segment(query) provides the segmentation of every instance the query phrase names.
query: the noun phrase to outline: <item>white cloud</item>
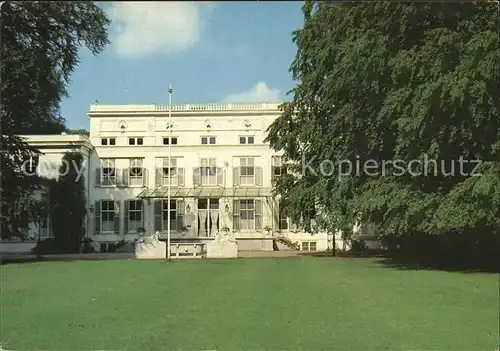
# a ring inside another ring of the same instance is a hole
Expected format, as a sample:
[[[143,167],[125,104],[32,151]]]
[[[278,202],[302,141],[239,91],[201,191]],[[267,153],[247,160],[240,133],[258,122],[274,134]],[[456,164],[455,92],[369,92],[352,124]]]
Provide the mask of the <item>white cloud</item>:
[[[267,84],[263,81],[256,84],[251,90],[243,92],[228,95],[223,101],[230,103],[235,102],[278,102],[280,99],[280,91],[277,89],[273,89],[269,88]]]
[[[109,17],[112,21],[110,36],[114,49],[119,55],[129,57],[141,57],[153,54],[171,54],[183,51],[193,46],[200,38],[201,27],[203,23],[200,19],[202,9],[211,10],[215,7],[213,2],[200,3],[167,1],[165,2],[112,2],[107,12]]]

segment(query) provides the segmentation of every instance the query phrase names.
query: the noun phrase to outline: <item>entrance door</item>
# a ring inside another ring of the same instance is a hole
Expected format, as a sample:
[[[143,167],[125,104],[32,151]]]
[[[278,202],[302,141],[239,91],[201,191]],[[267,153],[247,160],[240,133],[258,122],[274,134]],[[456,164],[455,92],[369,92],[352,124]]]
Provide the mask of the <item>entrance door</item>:
[[[199,198],[198,201],[198,236],[207,237],[214,236],[219,229],[219,198]]]

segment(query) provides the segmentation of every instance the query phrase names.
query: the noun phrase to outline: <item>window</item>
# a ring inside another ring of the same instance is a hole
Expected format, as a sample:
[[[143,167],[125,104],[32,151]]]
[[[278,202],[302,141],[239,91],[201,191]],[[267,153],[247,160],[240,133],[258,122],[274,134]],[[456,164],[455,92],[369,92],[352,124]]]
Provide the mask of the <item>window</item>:
[[[144,183],[143,178],[144,174],[143,165],[143,159],[130,159],[129,162],[129,184],[132,185],[143,185]]]
[[[239,229],[243,230],[254,229],[255,229],[255,210],[254,201],[252,200],[240,200],[240,209],[239,214],[240,218],[239,219],[240,225]]]
[[[114,138],[102,138],[101,141],[101,145],[105,146],[108,145],[116,145],[116,139]]]
[[[262,167],[255,167],[255,161],[256,157],[244,156],[246,157],[237,157],[240,167],[233,167],[233,186],[248,186],[253,185],[262,186],[263,182],[263,176]],[[236,159],[234,163],[238,162]]]
[[[162,179],[162,184],[165,185],[169,184],[169,177],[170,179],[170,184],[177,184],[177,159],[173,158],[170,159],[170,164],[168,158],[164,158],[162,162],[163,162],[162,173],[163,181]]]
[[[254,201],[252,200],[240,200],[240,219],[241,229],[255,229],[254,227],[255,213]]]
[[[101,200],[95,202],[95,219],[94,223],[95,227],[95,233],[120,233],[120,228],[119,201],[107,200]]]
[[[108,200],[103,200],[105,201],[101,201],[101,209],[100,213],[101,217],[101,231],[104,232],[114,232],[115,230],[115,205],[114,201]]]
[[[302,242],[301,245],[301,250],[304,251],[317,251],[317,242]]]
[[[181,200],[170,200],[170,214],[168,208],[168,200],[156,200],[155,203],[155,231],[164,231],[168,230],[168,223],[170,220],[170,228],[172,231],[176,231],[184,226],[184,202]]]
[[[254,136],[240,136],[239,138],[240,144],[254,144]]]
[[[280,210],[279,217],[279,230],[288,230],[289,228],[288,221],[288,217],[286,217]]]
[[[138,137],[136,138],[129,138],[129,145],[143,145],[143,138]]]
[[[274,181],[280,176],[286,173],[286,168],[283,164],[282,157],[280,156],[273,156],[272,159],[272,173],[271,178],[272,176],[272,181]]]
[[[254,158],[252,157],[244,157],[240,158],[240,184],[254,184],[255,182],[255,173]]]
[[[168,201],[164,200],[162,200],[162,229],[167,231],[168,227],[168,221],[170,221],[170,229],[173,230],[177,230],[177,201],[175,200],[171,200],[170,203],[170,214],[169,216],[168,207]]]
[[[216,137],[201,137],[201,144],[205,145],[208,144],[216,144]]]
[[[209,237],[214,236],[216,232],[220,229],[219,212],[219,198],[199,198],[197,201],[199,213],[198,220],[198,235],[204,237]]]
[[[130,200],[126,202],[126,212],[125,225],[127,226],[126,232],[130,232],[137,233],[138,229],[143,226],[143,204],[141,200]]]
[[[185,168],[178,168],[179,160],[183,158],[170,158],[170,162],[168,158],[156,158],[156,186],[166,186],[169,184],[173,186],[185,186]]]
[[[163,140],[163,144],[166,145],[170,145],[168,144],[175,145],[178,143],[178,138],[176,137],[172,137],[169,139],[168,137],[164,137]],[[171,140],[171,143],[168,142]]]
[[[217,185],[217,176],[216,159],[214,158],[204,158],[202,159],[201,160],[201,166],[200,170],[201,174],[201,184],[204,185]]]
[[[233,230],[262,230],[262,200],[246,199],[242,199],[240,200],[234,200],[233,205]]]
[[[116,185],[116,175],[115,160],[113,159],[101,159],[101,166],[102,172],[101,177],[101,185],[105,186]]]
[[[26,175],[30,175],[31,176],[36,175],[37,168],[39,163],[39,156],[35,156],[37,155],[33,156],[29,156],[31,157],[24,163],[24,171]]]

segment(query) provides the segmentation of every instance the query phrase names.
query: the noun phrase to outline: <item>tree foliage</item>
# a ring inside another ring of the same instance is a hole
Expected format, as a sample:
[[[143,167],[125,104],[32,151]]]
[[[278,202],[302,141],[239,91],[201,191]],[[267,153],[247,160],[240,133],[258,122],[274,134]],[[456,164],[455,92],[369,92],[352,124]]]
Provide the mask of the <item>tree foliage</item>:
[[[458,234],[472,236],[478,232],[498,235],[500,202],[499,165],[499,87],[498,5],[494,3],[452,3],[448,2],[408,3],[386,2],[353,3],[307,2],[303,5],[304,26],[293,34],[298,50],[290,69],[298,85],[292,90],[293,100],[283,105],[283,114],[268,129],[268,139],[275,150],[284,150],[285,157],[297,165],[297,174],[289,174],[278,182],[278,191],[283,197],[287,212],[297,221],[306,224],[310,221],[306,208],[313,205],[322,210],[321,228],[333,231],[344,229],[359,221],[374,223],[382,236]],[[401,160],[406,166],[412,160],[421,160],[414,172],[422,172],[425,158],[437,161],[437,167],[428,162],[427,175],[398,174],[393,163],[385,166],[385,174],[368,175],[362,169],[368,160],[374,160],[380,166],[384,160]],[[466,160],[482,160],[478,177],[470,177],[475,164],[464,164],[464,176],[456,168],[453,175],[442,174],[441,162],[445,162],[445,173],[450,173],[451,161],[457,163],[460,157]],[[303,161],[312,159],[311,168],[318,171],[323,160],[333,160],[333,175],[301,173]],[[362,171],[347,174],[344,160],[349,160],[354,168],[357,160]]]
[[[85,129],[68,129],[67,128],[66,133],[73,135],[83,135],[89,137],[90,133]]]
[[[1,157],[0,179],[1,195],[0,199],[1,203],[0,221],[1,239],[8,239],[14,237],[24,238],[24,233],[28,228],[32,214],[37,213],[37,203],[32,195],[37,190],[41,189],[40,179],[36,177],[27,176],[25,171],[24,162],[32,156],[38,154],[37,150],[29,147],[22,139],[17,136],[1,136],[1,148],[2,152]]]
[[[61,133],[65,128],[59,107],[61,99],[67,95],[66,86],[78,63],[78,49],[85,45],[94,55],[100,53],[108,42],[107,30],[110,23],[101,8],[92,2],[75,1],[71,2],[30,2],[12,1],[2,2],[0,17],[0,97],[1,157],[1,201],[2,237],[9,236],[16,232],[18,228],[27,226],[26,201],[39,182],[33,177],[29,177],[21,171],[22,164],[33,152],[19,135]]]
[[[83,175],[79,173],[83,166],[83,157],[81,153],[74,152],[65,154],[60,170],[59,180],[51,182],[48,192],[52,233],[54,236],[55,242],[62,252],[78,252],[81,241],[85,233],[86,204],[85,185],[85,179]]]

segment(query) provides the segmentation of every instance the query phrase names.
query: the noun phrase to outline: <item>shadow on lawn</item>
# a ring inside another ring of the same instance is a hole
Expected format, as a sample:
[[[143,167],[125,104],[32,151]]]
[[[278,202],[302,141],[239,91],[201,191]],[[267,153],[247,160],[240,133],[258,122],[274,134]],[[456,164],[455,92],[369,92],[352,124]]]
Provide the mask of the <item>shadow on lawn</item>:
[[[481,264],[476,264],[469,262],[460,262],[434,258],[432,259],[421,257],[392,257],[380,252],[366,252],[360,253],[338,252],[334,255],[330,252],[298,252],[288,258],[304,257],[327,258],[338,260],[365,260],[368,262],[391,269],[404,270],[436,270],[452,272],[473,273],[500,273],[500,259]],[[37,258],[36,255],[15,255],[3,257],[1,264],[22,263],[58,262],[91,261],[103,261],[119,259],[124,260],[134,259],[133,254],[127,253],[105,253],[103,254],[94,254],[48,255]],[[225,263],[225,260],[221,260],[220,263]],[[285,258],[285,256],[273,258]],[[216,260],[209,260],[215,262],[220,262]],[[268,256],[261,256],[262,259]]]
[[[305,256],[323,258],[348,259],[365,260],[373,262],[378,265],[388,268],[402,270],[435,270],[452,272],[473,273],[500,273],[500,259],[481,263],[452,260],[448,260],[436,258],[414,257],[392,257],[381,252],[373,252],[355,253],[343,252],[333,255],[332,252],[303,252],[298,256]]]
[[[484,264],[476,264],[464,262],[450,261],[436,259],[428,261],[424,260],[390,257],[387,257],[376,260],[376,263],[389,268],[401,270],[436,270],[452,272],[473,273],[500,273],[500,265],[493,262]]]
[[[133,254],[127,253],[117,253],[95,254],[91,254],[61,254],[45,255],[38,257],[32,254],[15,254],[2,257],[1,262],[2,265],[9,264],[31,263],[52,262],[63,262],[86,261],[103,261],[119,259],[123,260],[134,259]]]

